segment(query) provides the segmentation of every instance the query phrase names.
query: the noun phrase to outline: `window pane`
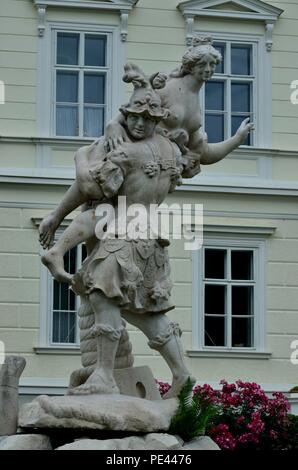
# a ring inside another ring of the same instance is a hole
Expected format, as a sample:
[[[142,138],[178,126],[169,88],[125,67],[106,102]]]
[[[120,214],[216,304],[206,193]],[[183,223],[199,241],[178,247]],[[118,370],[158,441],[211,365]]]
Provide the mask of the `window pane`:
[[[76,106],[65,106],[57,105],[56,112],[56,135],[61,136],[74,136],[78,135],[78,110]]]
[[[225,346],[225,317],[211,317],[205,316],[205,346]]]
[[[253,286],[232,286],[232,315],[254,315],[253,308]]]
[[[231,262],[232,280],[249,280],[253,279],[253,251],[232,251],[231,258]]]
[[[219,51],[222,57],[222,62],[219,63],[216,68],[215,73],[224,73],[225,54],[225,44],[214,43],[213,46],[214,44],[215,49]]]
[[[205,278],[221,279],[225,279],[225,274],[226,252],[225,250],[205,249]]]
[[[216,81],[212,81],[205,84],[205,106],[206,110],[224,110],[224,82]]]
[[[82,246],[82,257],[81,261],[83,262],[87,257],[87,248],[85,243],[83,243]]]
[[[226,313],[226,286],[218,285],[205,285],[205,314],[211,314],[222,315]]]
[[[104,108],[84,107],[84,136],[93,137],[98,137],[104,134]]]
[[[104,104],[105,100],[105,75],[101,74],[97,74],[85,73],[84,78],[84,102],[87,103],[100,104]]]
[[[247,112],[247,113],[251,111],[251,84],[249,83],[234,83],[236,82],[232,83],[232,112],[243,112],[241,113]]]
[[[208,136],[208,140],[210,143],[219,142],[224,140],[224,115],[208,114],[208,112],[205,116],[205,131],[207,132]]]
[[[251,116],[247,115],[241,115],[243,116],[236,115],[238,116],[232,116],[232,135],[234,135],[241,124],[243,120]],[[251,139],[252,135],[251,131],[248,135],[247,139],[241,144],[243,145],[251,145]]]
[[[62,103],[60,102],[78,103],[78,73],[76,72],[61,71],[57,71],[56,95],[56,101]]]
[[[76,317],[75,313],[71,312],[65,312],[53,311],[53,337],[52,341],[55,343],[75,343],[76,331]]]
[[[106,66],[106,37],[97,35],[85,34],[85,66]]]
[[[64,255],[64,268],[68,273],[73,274],[76,272],[76,256],[77,252],[76,248],[72,248],[71,250]]]
[[[57,64],[70,65],[76,65],[78,64],[79,34],[67,33],[57,33]]]
[[[248,45],[249,46],[237,45],[231,45],[231,62],[232,74],[241,75],[252,75],[252,46]]]
[[[253,347],[253,318],[232,318],[232,347]]]
[[[53,297],[53,309],[56,310],[75,310],[75,296],[74,292],[69,289],[69,285],[66,283],[61,283],[57,282],[54,278],[53,282],[54,286]]]

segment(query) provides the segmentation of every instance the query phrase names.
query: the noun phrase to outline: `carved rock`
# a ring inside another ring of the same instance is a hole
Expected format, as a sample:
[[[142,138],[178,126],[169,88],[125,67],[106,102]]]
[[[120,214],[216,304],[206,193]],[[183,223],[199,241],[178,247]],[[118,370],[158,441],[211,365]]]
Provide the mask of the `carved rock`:
[[[120,395],[78,395],[49,397],[42,395],[33,400],[31,403],[23,405],[20,411],[19,424],[22,428],[59,428],[111,430],[149,433],[147,432],[166,431],[169,429],[171,419],[178,407],[178,401],[174,399],[151,401],[139,398]]]
[[[207,436],[202,436],[194,439],[190,441],[184,445],[183,450],[220,450],[219,446],[209,437]]]
[[[153,433],[142,437],[133,436],[120,439],[97,440],[95,439],[81,439],[69,444],[67,444],[57,448],[56,450],[181,450],[182,447],[176,437],[172,435],[160,433]]]
[[[52,448],[49,437],[45,435],[33,434],[20,434],[16,435],[10,436],[0,442],[0,450],[52,450]]]

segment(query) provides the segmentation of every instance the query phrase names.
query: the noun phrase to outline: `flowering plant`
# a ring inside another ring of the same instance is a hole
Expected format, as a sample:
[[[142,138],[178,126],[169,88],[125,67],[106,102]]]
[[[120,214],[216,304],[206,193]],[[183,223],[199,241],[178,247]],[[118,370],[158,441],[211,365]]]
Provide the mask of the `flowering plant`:
[[[207,428],[206,433],[218,444],[221,449],[232,450],[237,449],[286,449],[292,433],[291,429],[295,424],[297,428],[297,421],[288,414],[290,407],[289,403],[283,394],[278,392],[273,393],[271,400],[258,384],[239,380],[232,384],[222,379],[221,384],[221,390],[214,390],[210,385],[196,386],[193,390],[193,396],[199,395],[201,401],[215,405],[217,409],[217,414]],[[162,395],[169,389],[170,385],[160,382],[160,391]]]

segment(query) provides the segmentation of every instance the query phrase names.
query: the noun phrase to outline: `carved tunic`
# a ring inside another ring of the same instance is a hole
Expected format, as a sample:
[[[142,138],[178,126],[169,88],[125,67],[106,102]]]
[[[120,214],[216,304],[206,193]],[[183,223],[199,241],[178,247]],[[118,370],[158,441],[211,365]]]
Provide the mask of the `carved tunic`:
[[[172,285],[170,278],[170,269],[168,251],[166,246],[170,243],[162,238],[154,239],[132,239],[128,237],[117,238],[117,233],[115,238],[108,238],[98,241],[89,257],[84,262],[81,269],[73,278],[73,288],[78,294],[87,295],[98,288],[108,297],[114,299],[123,311],[130,311],[138,313],[153,312],[166,312],[175,307],[170,301],[170,296]],[[125,143],[117,150],[109,154],[90,169],[90,174],[99,186],[106,197],[112,201],[117,216],[117,195],[126,196],[127,208],[131,204],[142,204],[149,212],[150,204],[160,204],[165,198],[167,194],[175,189],[176,185],[180,183],[183,166],[180,152],[177,146],[162,136],[156,134],[153,138],[133,143]]]

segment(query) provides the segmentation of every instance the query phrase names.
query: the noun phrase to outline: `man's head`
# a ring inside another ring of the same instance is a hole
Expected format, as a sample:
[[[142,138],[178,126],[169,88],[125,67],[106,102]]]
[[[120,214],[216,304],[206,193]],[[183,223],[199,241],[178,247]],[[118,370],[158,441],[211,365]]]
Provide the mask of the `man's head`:
[[[128,132],[134,139],[139,140],[149,137],[153,134],[157,123],[168,115],[168,110],[163,107],[162,106],[160,97],[154,89],[150,81],[136,65],[132,64],[127,64],[125,68],[126,73],[124,76],[123,80],[129,83],[132,82],[134,86],[134,91],[130,99],[129,103],[120,107],[120,111],[124,115]]]
[[[145,139],[152,136],[154,132],[156,125],[156,121],[153,120],[145,114],[140,114],[128,113],[126,117],[126,124],[127,130],[129,134],[132,138],[136,140],[140,140]]]

